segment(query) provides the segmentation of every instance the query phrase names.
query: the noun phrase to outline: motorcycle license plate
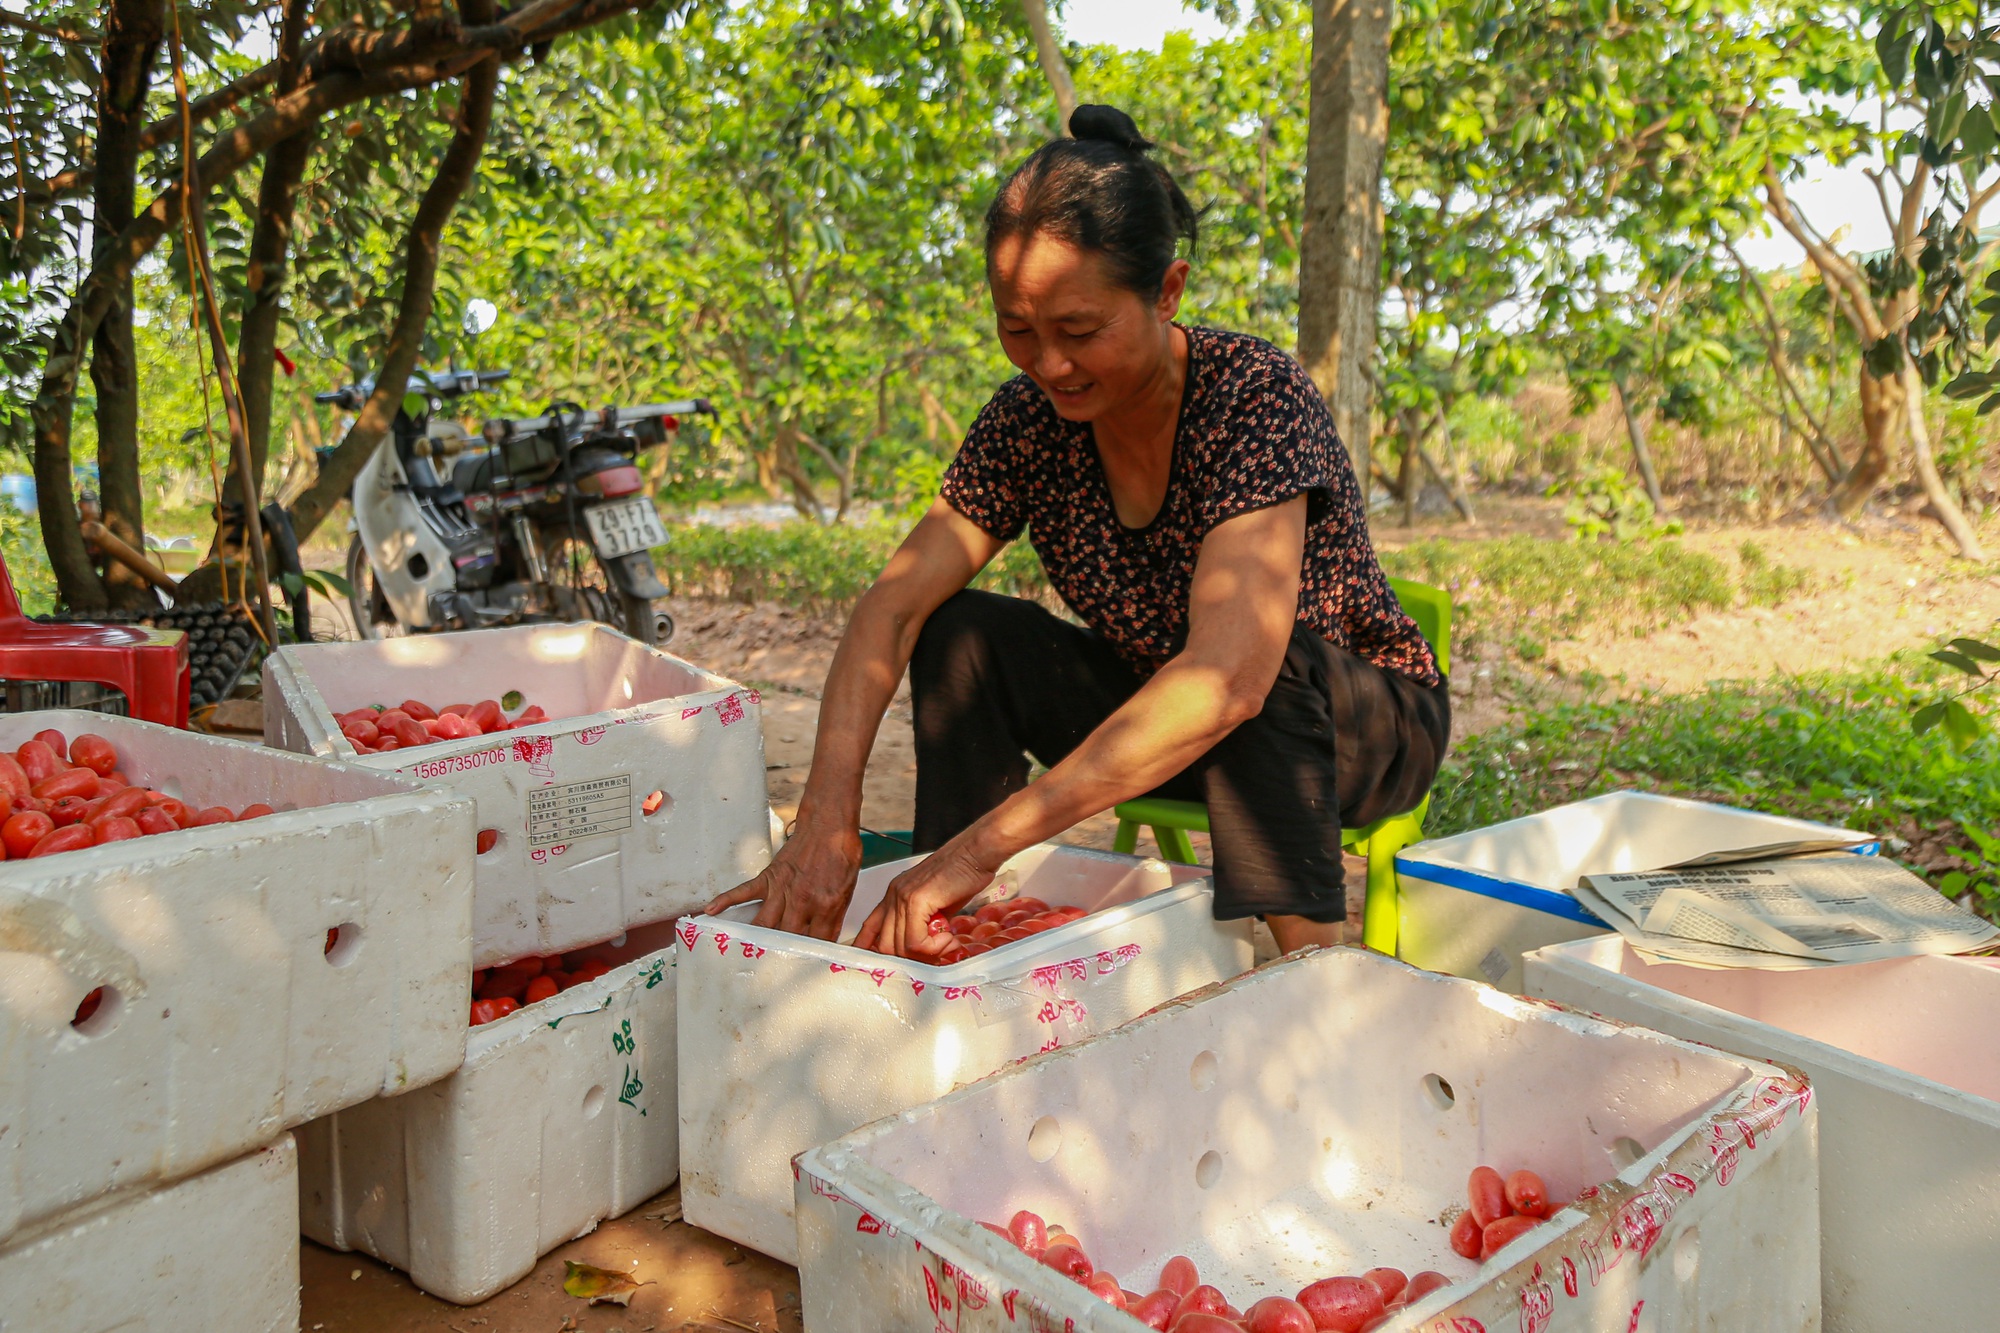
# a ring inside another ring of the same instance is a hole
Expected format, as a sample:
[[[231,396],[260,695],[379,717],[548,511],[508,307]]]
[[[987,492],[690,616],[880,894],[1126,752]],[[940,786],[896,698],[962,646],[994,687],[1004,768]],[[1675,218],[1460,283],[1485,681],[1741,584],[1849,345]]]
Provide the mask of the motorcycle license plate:
[[[667,534],[651,500],[643,495],[600,505],[586,511],[586,518],[595,548],[602,558],[616,558],[666,543]]]

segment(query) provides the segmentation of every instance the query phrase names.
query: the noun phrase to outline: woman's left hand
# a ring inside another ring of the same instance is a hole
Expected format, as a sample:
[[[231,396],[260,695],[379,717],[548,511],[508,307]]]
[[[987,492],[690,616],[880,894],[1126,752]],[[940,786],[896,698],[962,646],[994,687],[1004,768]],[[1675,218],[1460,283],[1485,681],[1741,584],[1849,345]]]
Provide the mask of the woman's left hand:
[[[884,897],[865,922],[855,941],[856,946],[921,962],[932,962],[949,948],[955,937],[946,929],[932,930],[932,919],[953,911],[991,883],[995,873],[979,867],[961,839],[955,839],[891,881]]]

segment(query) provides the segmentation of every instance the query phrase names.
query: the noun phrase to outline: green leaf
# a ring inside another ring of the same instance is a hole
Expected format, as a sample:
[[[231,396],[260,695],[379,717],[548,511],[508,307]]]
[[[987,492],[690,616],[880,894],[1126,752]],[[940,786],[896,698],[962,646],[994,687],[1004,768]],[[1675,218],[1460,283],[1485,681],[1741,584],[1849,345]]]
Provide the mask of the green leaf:
[[[1984,732],[1984,724],[1959,701],[1951,700],[1946,703],[1942,727],[1947,736],[1957,748],[1963,750],[1978,740]]]
[[[510,690],[503,695],[500,701],[502,709],[508,713],[512,713],[522,708],[525,703],[524,695],[518,690]]]
[[[1947,897],[1956,897],[1964,892],[1971,884],[1971,877],[1962,871],[1950,871],[1940,878],[1938,885],[1939,892]]]
[[[323,595],[349,597],[353,594],[352,584],[341,574],[328,570],[307,571],[306,580],[320,590]]]
[[[1984,673],[1980,666],[1968,656],[1962,653],[1947,649],[1935,651],[1929,654],[1931,658],[1967,674],[1983,677]]]
[[[1886,78],[1891,87],[1900,87],[1907,76],[1909,50],[1916,33],[1902,31],[1902,14],[1892,13],[1885,18],[1875,37],[1875,49]]]
[[[1956,638],[1950,641],[1949,647],[1977,661],[2000,663],[2000,648],[1977,640],[1966,638]]]
[[[1936,702],[1917,709],[1912,715],[1911,724],[1914,732],[1919,735],[1925,734],[1939,724],[1945,715],[1946,705],[1942,702]]]

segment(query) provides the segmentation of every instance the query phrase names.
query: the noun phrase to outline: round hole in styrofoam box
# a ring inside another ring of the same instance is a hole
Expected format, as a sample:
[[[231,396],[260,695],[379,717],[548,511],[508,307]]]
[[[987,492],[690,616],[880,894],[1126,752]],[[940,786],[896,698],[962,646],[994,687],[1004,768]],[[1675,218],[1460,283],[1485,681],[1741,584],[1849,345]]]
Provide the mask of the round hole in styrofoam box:
[[[648,817],[670,814],[674,806],[674,799],[662,789],[656,789],[641,799],[641,813]]]
[[[1621,1136],[1612,1140],[1606,1149],[1617,1169],[1621,1171],[1638,1161],[1647,1154],[1645,1148],[1635,1139],[1625,1136]]]
[[[1198,1160],[1195,1167],[1195,1179],[1198,1186],[1205,1190],[1211,1188],[1219,1181],[1223,1168],[1223,1157],[1217,1150],[1208,1150]]]
[[[1194,1090],[1198,1092],[1208,1091],[1215,1085],[1219,1072],[1219,1060],[1214,1051],[1203,1050],[1195,1057],[1190,1066],[1190,1081]]]
[[[336,967],[345,967],[353,961],[359,950],[363,932],[357,923],[344,922],[328,931],[325,939],[324,956],[329,964]]]
[[[480,829],[476,835],[475,846],[476,855],[482,856],[487,854],[496,848],[502,840],[502,834],[498,829]]]
[[[1700,1244],[1698,1227],[1690,1226],[1672,1244],[1672,1260],[1674,1276],[1678,1282],[1684,1286],[1691,1285],[1697,1277],[1700,1258],[1699,1250]]]
[[[119,1024],[125,1005],[124,999],[114,986],[105,985],[92,989],[80,1002],[71,1023],[73,1029],[87,1038],[101,1037],[111,1031]]]
[[[1455,1094],[1451,1084],[1441,1076],[1435,1073],[1429,1073],[1420,1081],[1427,1100],[1438,1110],[1450,1110],[1455,1104]]]
[[[1062,1129],[1059,1121],[1054,1116],[1043,1116],[1036,1121],[1029,1131],[1027,1143],[1030,1158],[1039,1163],[1046,1163],[1054,1157],[1062,1146]]]
[[[582,1102],[582,1114],[587,1119],[594,1119],[602,1112],[606,1098],[606,1091],[603,1085],[593,1085],[584,1095]]]

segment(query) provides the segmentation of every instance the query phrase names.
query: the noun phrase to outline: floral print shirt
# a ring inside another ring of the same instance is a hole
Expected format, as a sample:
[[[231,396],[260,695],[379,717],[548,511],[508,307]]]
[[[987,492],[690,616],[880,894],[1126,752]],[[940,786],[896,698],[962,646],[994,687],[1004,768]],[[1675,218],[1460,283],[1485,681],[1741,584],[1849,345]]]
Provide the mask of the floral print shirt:
[[[952,507],[999,541],[1011,541],[1026,531],[1055,590],[1076,615],[1141,672],[1154,672],[1185,645],[1191,584],[1203,538],[1222,521],[1306,494],[1309,518],[1296,619],[1336,646],[1429,687],[1441,680],[1434,655],[1394,596],[1371,545],[1359,486],[1322,398],[1297,361],[1255,336],[1187,327],[1189,357],[1167,495],[1156,517],[1141,529],[1120,522],[1089,424],[1062,420],[1044,393],[1025,375],[1005,383],[980,413],[943,478],[941,495]]]

